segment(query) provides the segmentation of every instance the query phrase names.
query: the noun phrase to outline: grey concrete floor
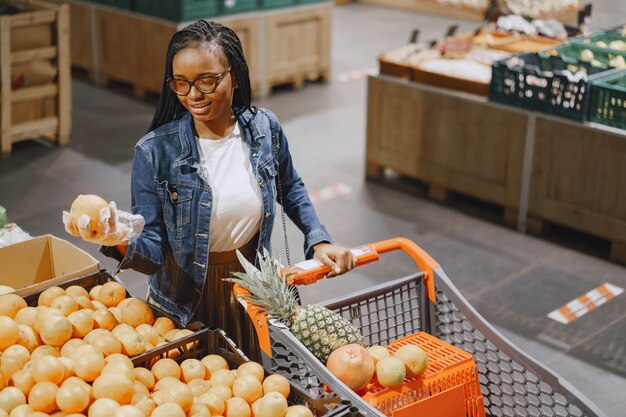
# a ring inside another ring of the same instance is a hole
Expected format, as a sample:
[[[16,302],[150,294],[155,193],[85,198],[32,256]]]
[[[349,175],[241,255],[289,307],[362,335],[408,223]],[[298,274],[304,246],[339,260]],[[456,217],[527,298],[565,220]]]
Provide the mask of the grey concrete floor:
[[[366,79],[341,82],[338,74],[357,69],[376,68],[378,53],[405,43],[412,29],[420,28],[422,40],[441,36],[449,24],[459,24],[459,30],[472,30],[478,23],[354,4],[334,8],[331,80],[327,83],[307,83],[302,90],[282,89],[253,104],[272,109],[282,121],[298,169],[311,192],[339,183],[349,187],[349,193],[316,204],[320,217],[338,242],[349,247],[402,235],[416,242],[436,259],[463,294],[482,315],[522,349],[565,378],[611,416],[625,416],[626,399],[626,296],[622,295],[565,327],[547,318],[545,314],[604,282],[626,288],[626,268],[604,258],[600,241],[567,235],[559,241],[521,234],[500,224],[492,208],[469,200],[451,208],[425,199],[419,185],[395,179],[382,184],[364,180]],[[129,177],[133,145],[146,129],[153,114],[155,102],[137,100],[124,91],[101,89],[77,77],[73,84],[73,128],[69,147],[60,148],[35,140],[15,144],[11,157],[0,160],[0,204],[7,208],[11,220],[33,235],[49,233],[66,238],[95,256],[111,272],[116,264],[100,255],[94,246],[65,235],[60,216],[78,193],[96,193],[126,209],[130,206]],[[400,254],[389,254],[376,263],[343,276],[302,289],[303,302],[309,303],[336,297],[415,272],[412,263]],[[625,24],[626,3],[622,0],[595,1],[591,29]],[[288,225],[288,238],[293,263],[302,260],[302,236],[292,224]],[[145,294],[145,276],[126,270],[121,276],[135,295]],[[282,232],[278,222],[273,241],[277,255],[284,259]],[[571,240],[584,241],[586,245],[570,246]]]

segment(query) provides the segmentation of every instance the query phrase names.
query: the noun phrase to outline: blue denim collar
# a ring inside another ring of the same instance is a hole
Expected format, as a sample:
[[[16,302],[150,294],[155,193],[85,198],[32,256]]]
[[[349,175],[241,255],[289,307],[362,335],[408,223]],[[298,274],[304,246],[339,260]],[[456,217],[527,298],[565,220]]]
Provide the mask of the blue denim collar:
[[[185,165],[199,167],[200,161],[200,157],[195,140],[195,135],[193,131],[193,117],[188,111],[182,118],[178,126],[179,132],[179,137],[181,145],[181,154],[173,163],[174,167]],[[252,148],[256,148],[260,142],[265,136],[259,129],[253,118],[254,115],[249,111],[245,111],[238,114],[237,118],[247,143]]]

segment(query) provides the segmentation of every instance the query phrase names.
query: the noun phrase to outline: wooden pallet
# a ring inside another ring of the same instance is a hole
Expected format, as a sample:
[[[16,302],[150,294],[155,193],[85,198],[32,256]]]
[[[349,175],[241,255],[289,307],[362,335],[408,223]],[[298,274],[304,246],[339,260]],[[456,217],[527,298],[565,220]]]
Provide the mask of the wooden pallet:
[[[88,73],[88,78],[103,86],[120,82],[130,85],[133,94],[140,98],[152,93],[160,94],[167,45],[172,35],[190,22],[177,23],[141,14],[77,0],[70,0],[73,32],[72,43],[72,65]],[[330,21],[332,2],[314,4],[268,11],[260,11],[217,17],[213,19],[226,25],[237,33],[241,41],[248,64],[253,97],[266,97],[273,87],[289,83],[299,89],[305,80],[318,79],[328,80],[330,53]],[[51,0],[59,3],[64,0]]]
[[[2,156],[11,154],[12,143],[37,137],[41,137],[62,145],[68,144],[71,125],[71,88],[69,31],[70,27],[69,8],[66,4],[59,6],[41,1],[33,0],[28,3],[33,7],[33,11],[0,16],[1,106],[0,124],[1,128],[0,140]]]

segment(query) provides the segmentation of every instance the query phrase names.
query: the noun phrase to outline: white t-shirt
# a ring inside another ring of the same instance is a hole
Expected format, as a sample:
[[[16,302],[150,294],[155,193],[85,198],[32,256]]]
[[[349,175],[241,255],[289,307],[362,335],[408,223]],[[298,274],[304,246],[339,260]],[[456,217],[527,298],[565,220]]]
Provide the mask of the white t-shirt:
[[[220,252],[234,250],[246,244],[259,231],[262,215],[262,200],[256,184],[248,154],[248,148],[241,134],[238,122],[230,136],[219,140],[196,138],[205,172],[212,190],[212,202],[210,232],[210,252]]]

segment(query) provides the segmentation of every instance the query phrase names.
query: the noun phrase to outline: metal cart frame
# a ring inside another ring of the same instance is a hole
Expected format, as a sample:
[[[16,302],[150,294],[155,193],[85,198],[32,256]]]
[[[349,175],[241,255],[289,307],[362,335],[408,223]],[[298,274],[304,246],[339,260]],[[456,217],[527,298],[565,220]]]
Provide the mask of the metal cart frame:
[[[343,316],[359,328],[365,337],[366,346],[377,344],[386,345],[399,338],[420,331],[426,332],[471,354],[478,367],[478,376],[487,416],[526,417],[554,416],[563,417],[607,417],[602,411],[578,390],[558,375],[525,353],[509,341],[482,317],[460,293],[436,261],[412,241],[404,238],[396,238],[370,244],[354,250],[359,265],[378,260],[382,253],[401,249],[415,261],[419,272],[343,297],[320,303]],[[243,302],[255,323],[263,351],[264,365],[296,382],[312,394],[327,395],[324,385],[341,398],[349,401],[366,416],[384,416],[382,412],[374,408],[339,380],[293,336],[286,326],[272,319],[268,320],[252,307]],[[286,279],[297,285],[310,284],[324,277],[331,269],[317,265],[311,267],[309,260],[286,271],[293,274]],[[405,399],[400,399],[393,409],[411,406]],[[240,300],[246,291],[237,286],[234,291]]]

